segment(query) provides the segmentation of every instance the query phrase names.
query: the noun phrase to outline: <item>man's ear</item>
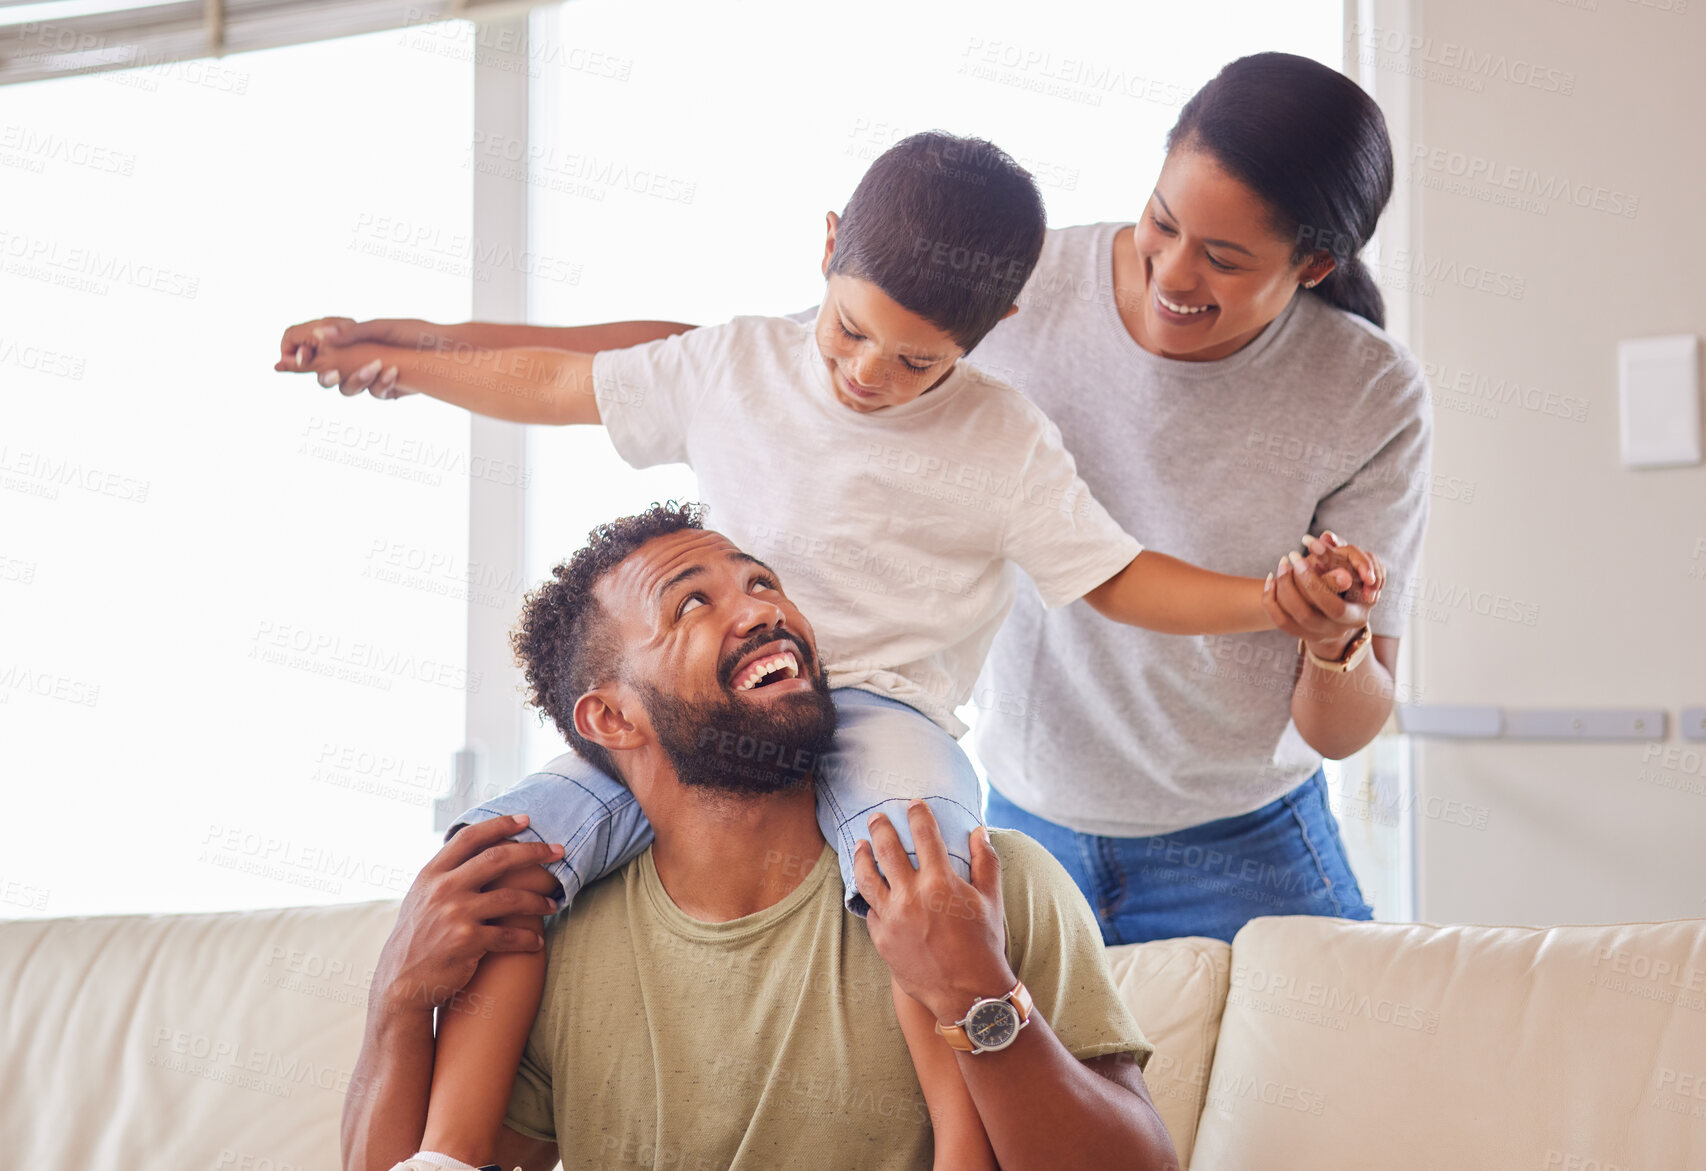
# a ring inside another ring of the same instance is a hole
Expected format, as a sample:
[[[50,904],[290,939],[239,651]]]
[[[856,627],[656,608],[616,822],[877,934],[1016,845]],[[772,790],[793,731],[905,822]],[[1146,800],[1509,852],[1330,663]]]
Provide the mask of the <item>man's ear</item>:
[[[624,710],[621,699],[615,688],[601,687],[585,693],[577,700],[572,712],[575,730],[586,739],[612,752],[636,748],[645,743],[645,735]]]
[[[838,214],[830,210],[826,215],[826,222],[827,228],[825,248],[821,268],[823,276],[827,277],[834,249],[835,236],[839,221]]]
[[[1002,321],[1014,315],[1019,311],[1019,307],[1015,301],[1002,316]]]

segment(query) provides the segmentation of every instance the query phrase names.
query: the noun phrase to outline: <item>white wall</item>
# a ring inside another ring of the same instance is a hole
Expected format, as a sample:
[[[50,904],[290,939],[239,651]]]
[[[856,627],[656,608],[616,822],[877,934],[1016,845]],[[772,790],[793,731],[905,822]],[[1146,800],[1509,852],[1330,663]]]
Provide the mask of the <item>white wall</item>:
[[[1399,171],[1419,200],[1418,250],[1383,272],[1385,282],[1418,281],[1415,348],[1432,373],[1437,416],[1436,495],[1412,637],[1422,701],[1676,709],[1706,703],[1706,467],[1632,472],[1619,467],[1615,346],[1620,338],[1706,331],[1706,81],[1706,4],[1699,0],[1588,0],[1489,4],[1486,0],[1417,0],[1413,16],[1423,44],[1407,60],[1419,69],[1414,149]],[[1706,754],[1678,739],[1673,718],[1667,748],[1678,752],[1669,769],[1651,746],[1422,741],[1418,753],[1419,915],[1428,920],[1540,923],[1706,917]],[[1357,31],[1363,56],[1396,73],[1395,44],[1368,28]],[[1473,158],[1490,164],[1499,184],[1452,174]],[[1500,193],[1544,205],[1500,205]],[[1556,194],[1564,183],[1586,208]],[[1514,381],[1523,394],[1500,402]]]

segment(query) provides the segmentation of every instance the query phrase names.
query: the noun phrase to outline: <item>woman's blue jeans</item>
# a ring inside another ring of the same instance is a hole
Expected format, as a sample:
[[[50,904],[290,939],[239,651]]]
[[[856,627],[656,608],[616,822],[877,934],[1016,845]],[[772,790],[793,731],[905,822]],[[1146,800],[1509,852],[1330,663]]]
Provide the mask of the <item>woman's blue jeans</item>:
[[[1266,915],[1314,915],[1366,920],[1373,915],[1350,868],[1328,799],[1324,775],[1319,769],[1295,790],[1250,813],[1151,837],[1111,837],[1080,833],[1021,810],[991,786],[986,817],[989,826],[1018,829],[1038,841],[1063,864],[1091,905],[1107,945],[1204,935],[1228,941],[1249,919]]]

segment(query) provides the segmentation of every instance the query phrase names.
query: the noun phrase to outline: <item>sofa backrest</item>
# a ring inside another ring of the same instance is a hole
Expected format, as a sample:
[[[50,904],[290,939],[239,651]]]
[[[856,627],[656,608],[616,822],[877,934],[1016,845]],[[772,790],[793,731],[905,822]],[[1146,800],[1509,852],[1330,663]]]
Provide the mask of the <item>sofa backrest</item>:
[[[397,913],[396,901],[221,914],[0,921],[0,1059],[4,1064],[0,1111],[6,1165],[51,1171],[328,1171],[339,1166],[338,1121],[352,1078],[375,960]],[[1164,1121],[1188,1157],[1226,991],[1229,947],[1217,940],[1188,939],[1112,949],[1109,960],[1124,996],[1157,1049],[1146,1074]]]
[[[1155,1105],[1174,1142],[1182,1166],[1189,1166],[1215,1054],[1217,1036],[1228,991],[1231,946],[1220,940],[1193,937],[1109,948],[1109,959],[1120,993],[1156,1049],[1145,1070],[1145,1080]]]
[[[1191,1171],[1238,1171],[1306,1167],[1314,1171],[1434,1171],[1439,1168],[1531,1168],[1537,1171],[1621,1171],[1706,1168],[1706,920],[1547,929],[1352,923],[1323,919],[1254,919],[1233,940],[1229,989]]]
[[[1293,918],[1253,920],[1233,945],[1193,938],[1109,950],[1121,992],[1156,1048],[1145,1078],[1184,1163],[1195,1170],[1523,1167],[1561,1171],[1706,1168],[1706,921],[1544,929],[1391,925]],[[0,922],[0,1125],[9,1165],[44,1171],[321,1171],[338,1166],[337,1121],[351,1084],[373,964],[398,908],[391,902],[225,914]]]
[[[116,917],[0,922],[0,1051],[6,1092],[0,1094],[0,1126],[6,1166],[60,1171],[331,1171],[339,1165],[338,1121],[358,1050],[374,960],[394,920],[398,903],[389,901],[348,906],[221,914]]]

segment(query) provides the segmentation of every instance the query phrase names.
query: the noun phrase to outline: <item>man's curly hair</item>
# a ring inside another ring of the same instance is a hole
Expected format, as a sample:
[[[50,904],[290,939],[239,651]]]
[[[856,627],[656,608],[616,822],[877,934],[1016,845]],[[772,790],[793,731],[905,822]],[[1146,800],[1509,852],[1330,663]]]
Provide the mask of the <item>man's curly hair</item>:
[[[652,504],[646,511],[599,525],[590,532],[586,546],[552,569],[552,578],[527,594],[511,643],[530,689],[529,702],[552,720],[565,739],[584,759],[614,778],[625,782],[608,751],[580,735],[574,726],[573,708],[581,695],[609,681],[618,671],[620,647],[610,629],[609,616],[594,594],[595,584],[631,554],[652,539],[688,529],[703,530],[703,504],[672,501]]]

